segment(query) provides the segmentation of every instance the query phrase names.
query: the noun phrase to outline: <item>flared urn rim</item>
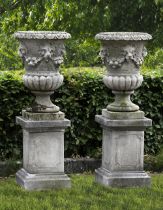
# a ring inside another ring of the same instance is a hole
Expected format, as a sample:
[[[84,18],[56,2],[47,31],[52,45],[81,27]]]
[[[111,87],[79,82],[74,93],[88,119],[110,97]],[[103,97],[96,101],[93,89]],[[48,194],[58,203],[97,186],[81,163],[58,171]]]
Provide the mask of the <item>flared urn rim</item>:
[[[60,40],[67,39],[71,38],[71,35],[69,33],[62,31],[19,31],[14,33],[14,37],[18,39],[42,39],[40,40],[45,39],[47,39],[52,40],[50,39],[56,40]]]
[[[95,39],[99,40],[110,41],[108,40],[113,41],[133,41],[131,40],[136,41],[151,40],[152,38],[152,36],[150,34],[141,32],[102,32],[98,34],[95,37]]]

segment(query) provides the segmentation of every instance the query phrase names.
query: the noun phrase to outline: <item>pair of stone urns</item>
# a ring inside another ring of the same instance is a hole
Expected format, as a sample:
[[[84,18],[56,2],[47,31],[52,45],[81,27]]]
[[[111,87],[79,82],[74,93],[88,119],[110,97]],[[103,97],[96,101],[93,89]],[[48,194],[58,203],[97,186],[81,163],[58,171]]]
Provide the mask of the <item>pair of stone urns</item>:
[[[71,187],[70,179],[64,172],[64,132],[66,127],[70,126],[70,121],[66,119],[64,113],[60,111],[59,107],[53,104],[50,99],[50,95],[58,88],[62,85],[63,77],[59,72],[59,67],[63,60],[65,49],[64,44],[64,40],[70,38],[70,34],[65,32],[49,31],[25,31],[15,33],[15,37],[20,41],[19,53],[23,61],[26,71],[26,73],[23,78],[25,86],[36,96],[35,101],[30,107],[22,111],[22,116],[16,118],[17,122],[23,128],[23,168],[16,173],[16,179],[18,184],[29,190],[39,190],[53,188],[67,188]],[[133,187],[150,186],[150,177],[143,171],[144,153],[144,131],[146,127],[151,126],[152,122],[150,119],[144,117],[144,112],[139,110],[138,106],[131,102],[130,95],[142,84],[143,78],[139,72],[140,67],[147,53],[145,46],[146,41],[152,38],[150,34],[135,32],[104,32],[96,35],[96,39],[101,40],[102,46],[100,53],[102,59],[107,69],[106,74],[103,78],[104,84],[111,89],[115,97],[115,101],[107,106],[107,108],[102,110],[102,115],[96,115],[95,119],[101,126],[103,130],[102,145],[102,163],[100,168],[95,171],[95,181],[103,185],[113,187]]]

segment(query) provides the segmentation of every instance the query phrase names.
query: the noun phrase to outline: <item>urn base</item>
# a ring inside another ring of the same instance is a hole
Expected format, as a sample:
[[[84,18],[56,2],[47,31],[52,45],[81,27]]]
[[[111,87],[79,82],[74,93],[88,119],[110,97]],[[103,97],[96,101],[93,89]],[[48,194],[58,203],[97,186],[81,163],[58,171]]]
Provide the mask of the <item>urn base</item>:
[[[56,113],[60,111],[60,108],[54,104],[52,102],[50,98],[50,95],[53,94],[53,91],[42,91],[44,92],[38,91],[32,91],[32,92],[36,97],[34,102],[31,107],[32,108],[28,108],[28,111],[36,113],[36,112],[39,113]]]
[[[130,99],[130,95],[134,93],[134,91],[112,91],[115,96],[115,101],[107,106],[107,110],[109,111],[118,112],[132,112],[137,111],[139,110],[139,106],[133,103]]]
[[[22,110],[22,116],[24,119],[37,121],[41,121],[56,120],[63,120],[65,119],[65,115],[64,113],[60,111],[56,113],[37,113],[36,111],[36,113],[25,111],[27,110]]]
[[[107,109],[103,109],[102,112],[102,116],[107,118],[110,119],[114,120],[118,119],[116,120],[120,119],[118,120],[131,119],[144,119],[145,115],[144,117],[144,113],[143,111],[127,112],[116,112],[108,111]]]
[[[67,175],[63,173],[49,174],[34,174],[28,173],[25,169],[21,168],[16,174],[16,182],[20,185],[27,190],[31,190],[29,191],[36,190],[54,189],[66,188],[70,188],[71,187],[71,183],[70,179]]]

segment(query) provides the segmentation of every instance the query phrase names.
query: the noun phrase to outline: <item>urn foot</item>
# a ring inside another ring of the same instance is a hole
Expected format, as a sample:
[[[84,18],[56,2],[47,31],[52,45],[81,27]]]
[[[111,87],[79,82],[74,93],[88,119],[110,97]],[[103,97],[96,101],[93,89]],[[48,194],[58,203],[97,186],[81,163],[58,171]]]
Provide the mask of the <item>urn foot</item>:
[[[40,113],[56,113],[60,111],[60,108],[51,102],[50,95],[53,94],[53,91],[43,91],[45,92],[37,91],[32,91],[32,92],[36,97],[34,103],[33,102],[32,107],[27,109],[27,111],[37,113],[37,112]]]
[[[107,110],[109,111],[122,112],[132,112],[137,111],[139,110],[139,106],[135,104],[130,100],[130,95],[135,91],[112,91],[115,95],[115,101],[107,106]]]

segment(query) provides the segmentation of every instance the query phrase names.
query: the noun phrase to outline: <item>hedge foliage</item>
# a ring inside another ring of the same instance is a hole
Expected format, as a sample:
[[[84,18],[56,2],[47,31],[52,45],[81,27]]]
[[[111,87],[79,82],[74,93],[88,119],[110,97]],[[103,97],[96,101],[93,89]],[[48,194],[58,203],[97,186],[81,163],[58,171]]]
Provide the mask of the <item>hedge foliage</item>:
[[[96,157],[101,154],[101,136],[102,130],[99,125],[94,120],[96,114],[100,114],[102,108],[105,108],[109,102],[113,101],[113,96],[110,89],[106,88],[102,81],[102,75],[104,70],[100,68],[74,68],[70,69],[63,69],[62,72],[64,76],[64,85],[56,91],[52,97],[52,99],[56,104],[60,106],[61,110],[66,113],[66,117],[71,120],[72,126],[65,132],[65,156],[67,157],[80,155],[81,156],[89,156]],[[0,157],[1,160],[10,158],[15,159],[21,158],[22,154],[22,135],[21,128],[15,124],[15,116],[21,115],[21,110],[26,107],[32,102],[33,98],[29,91],[23,85],[21,78],[23,71],[13,71],[9,72],[1,72],[0,77]],[[145,111],[146,116],[153,120],[153,126],[146,131],[145,136],[145,152],[149,154],[154,154],[158,152],[161,144],[163,143],[163,115],[162,111],[163,103],[162,99],[163,89],[163,77],[156,77],[144,76],[144,83],[135,93],[132,100],[140,106],[141,110]]]

